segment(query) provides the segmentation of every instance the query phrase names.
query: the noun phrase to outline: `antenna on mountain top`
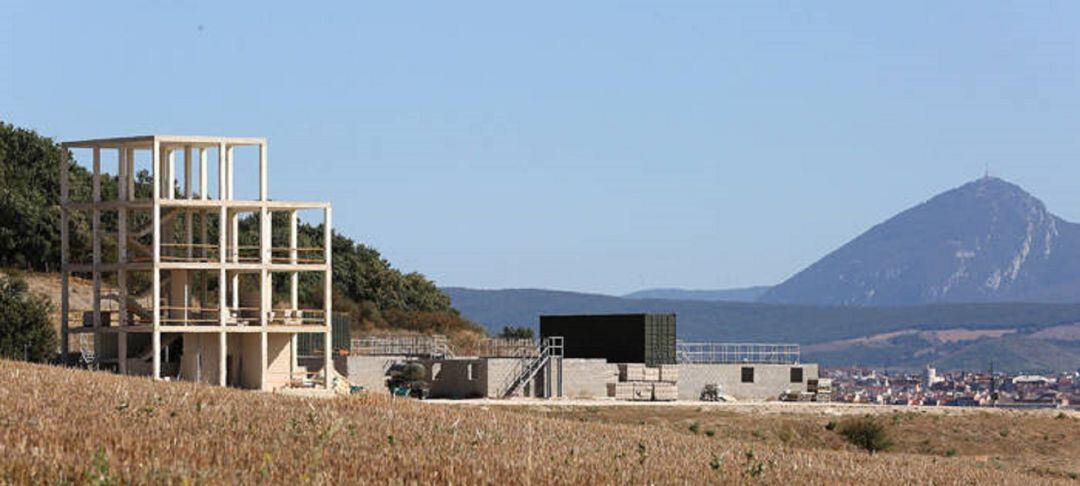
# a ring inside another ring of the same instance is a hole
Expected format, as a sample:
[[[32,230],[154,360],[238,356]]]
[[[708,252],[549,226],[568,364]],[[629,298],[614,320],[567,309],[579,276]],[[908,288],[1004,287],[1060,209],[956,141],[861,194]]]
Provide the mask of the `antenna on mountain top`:
[[[985,167],[983,179],[989,179],[990,177],[989,164],[987,163],[986,162]]]

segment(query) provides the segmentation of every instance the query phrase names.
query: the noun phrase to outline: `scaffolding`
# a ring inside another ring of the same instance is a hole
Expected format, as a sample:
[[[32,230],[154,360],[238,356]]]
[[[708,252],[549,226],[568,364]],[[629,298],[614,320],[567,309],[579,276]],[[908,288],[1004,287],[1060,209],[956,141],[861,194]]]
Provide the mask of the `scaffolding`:
[[[800,348],[799,344],[775,343],[735,343],[713,342],[690,342],[676,341],[676,355],[678,363],[689,364],[724,364],[747,363],[770,364],[797,364],[800,360]]]

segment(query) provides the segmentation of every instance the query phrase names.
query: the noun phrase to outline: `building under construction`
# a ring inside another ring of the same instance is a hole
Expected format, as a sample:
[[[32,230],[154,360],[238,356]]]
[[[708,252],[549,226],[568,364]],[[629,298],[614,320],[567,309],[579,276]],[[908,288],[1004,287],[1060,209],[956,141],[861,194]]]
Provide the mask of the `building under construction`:
[[[331,373],[331,206],[324,202],[291,202],[270,200],[266,139],[252,138],[152,135],[64,142],[62,148],[91,161],[92,189],[72,191],[67,156],[60,163],[62,262],[61,301],[62,357],[71,360],[73,344],[87,365],[114,369],[122,374],[151,376],[157,379],[179,379],[262,390],[296,386],[332,386],[325,373]],[[297,335],[312,334],[323,338],[322,378],[306,371],[297,360]],[[72,255],[69,250],[72,225],[89,224],[93,241],[91,255]],[[303,246],[298,231],[300,215],[321,221],[320,235],[306,235]],[[300,301],[301,279],[322,288],[314,293],[319,302]],[[92,281],[92,296],[72,295],[72,278]],[[274,222],[288,228],[274,232]]]
[[[613,315],[540,316],[540,341],[488,339],[472,356],[457,356],[444,338],[425,336],[372,337],[354,340],[348,362],[349,381],[371,391],[388,392],[387,375],[397,364],[412,362],[422,365],[431,398],[492,398],[525,397],[636,400],[762,400],[783,399],[813,401],[829,400],[830,392],[826,381],[818,379],[818,365],[801,363],[798,344],[694,343],[676,341],[676,317],[671,314],[627,314]]]

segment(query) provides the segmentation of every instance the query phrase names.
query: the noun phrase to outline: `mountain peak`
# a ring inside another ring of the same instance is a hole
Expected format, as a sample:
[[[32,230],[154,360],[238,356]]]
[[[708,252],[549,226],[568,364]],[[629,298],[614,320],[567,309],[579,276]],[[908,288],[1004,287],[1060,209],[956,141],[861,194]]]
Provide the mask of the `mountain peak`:
[[[943,302],[970,302],[1012,300],[1074,300],[1069,289],[1080,288],[1076,270],[1080,270],[1080,229],[1048,212],[1042,202],[1017,185],[999,178],[986,176],[942,193],[879,224],[774,288],[762,297],[762,301],[811,304],[856,305],[898,305]]]

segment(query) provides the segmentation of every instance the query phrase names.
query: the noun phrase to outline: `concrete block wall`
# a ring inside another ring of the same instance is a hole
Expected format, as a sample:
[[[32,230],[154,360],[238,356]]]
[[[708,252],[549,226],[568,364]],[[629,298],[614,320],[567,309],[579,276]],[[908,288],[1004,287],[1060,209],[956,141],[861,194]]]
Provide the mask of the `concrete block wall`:
[[[608,385],[618,382],[619,374],[618,365],[609,363],[602,359],[563,358],[563,396],[567,398],[604,398],[608,396]]]
[[[710,383],[719,385],[721,394],[731,396],[738,400],[754,401],[775,400],[785,391],[800,392],[806,390],[806,381],[818,378],[818,364],[762,364],[748,363],[746,364],[681,364],[679,372],[678,395],[680,400],[698,400],[705,385]],[[754,369],[754,383],[742,383],[742,370],[746,366]],[[803,368],[802,381],[795,383],[791,382],[791,368]]]
[[[485,360],[477,358],[454,358],[456,359],[433,360],[423,360],[427,373],[427,380],[430,386],[430,397],[435,398],[448,398],[452,399],[479,398],[485,397],[487,393],[487,384]]]
[[[351,384],[362,386],[367,392],[390,394],[386,385],[386,372],[394,363],[407,360],[407,356],[369,356],[357,355],[347,357],[347,376]]]

